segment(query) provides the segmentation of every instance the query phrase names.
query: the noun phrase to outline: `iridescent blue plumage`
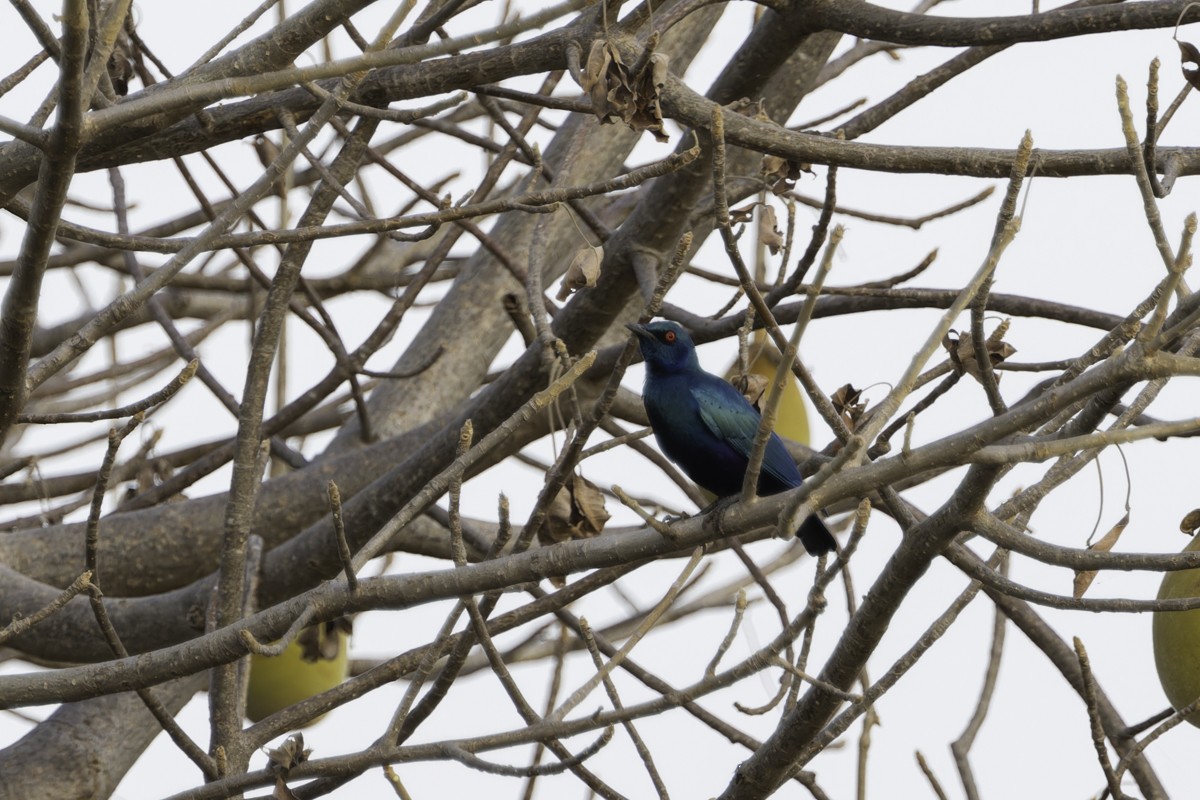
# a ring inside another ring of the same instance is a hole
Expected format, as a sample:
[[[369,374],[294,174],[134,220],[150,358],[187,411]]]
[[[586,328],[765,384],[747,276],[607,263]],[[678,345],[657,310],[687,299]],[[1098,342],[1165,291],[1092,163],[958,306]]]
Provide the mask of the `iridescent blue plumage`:
[[[701,369],[691,337],[678,323],[658,321],[645,325],[627,325],[638,336],[647,371],[643,399],[655,437],[662,451],[696,483],[721,498],[740,494],[760,416],[756,409],[728,382]],[[757,488],[759,495],[774,494],[801,485],[803,478],[780,438],[772,432],[766,448]],[[796,531],[807,551],[817,556],[834,550],[837,544],[819,517],[813,514]]]

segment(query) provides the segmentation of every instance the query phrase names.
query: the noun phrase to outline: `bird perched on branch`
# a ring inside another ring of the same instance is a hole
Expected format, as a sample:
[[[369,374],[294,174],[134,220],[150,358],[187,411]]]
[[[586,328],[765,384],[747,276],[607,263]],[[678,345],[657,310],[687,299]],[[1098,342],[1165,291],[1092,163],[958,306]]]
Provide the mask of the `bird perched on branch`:
[[[722,499],[740,494],[761,415],[730,383],[701,369],[693,342],[684,327],[672,321],[658,321],[645,325],[627,325],[638,337],[646,368],[643,402],[657,441],[662,451],[699,485]],[[757,488],[759,495],[771,495],[799,486],[804,480],[780,438],[772,432],[766,447]],[[817,556],[836,549],[836,541],[818,515],[809,516],[796,532],[808,552]]]

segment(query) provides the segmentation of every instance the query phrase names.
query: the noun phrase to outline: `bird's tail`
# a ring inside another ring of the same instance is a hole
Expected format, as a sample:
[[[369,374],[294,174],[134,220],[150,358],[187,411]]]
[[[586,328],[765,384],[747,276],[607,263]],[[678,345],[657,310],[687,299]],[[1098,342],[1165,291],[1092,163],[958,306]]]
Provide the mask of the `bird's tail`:
[[[809,555],[818,556],[834,551],[837,546],[836,540],[825,525],[819,514],[812,514],[802,523],[796,533]]]

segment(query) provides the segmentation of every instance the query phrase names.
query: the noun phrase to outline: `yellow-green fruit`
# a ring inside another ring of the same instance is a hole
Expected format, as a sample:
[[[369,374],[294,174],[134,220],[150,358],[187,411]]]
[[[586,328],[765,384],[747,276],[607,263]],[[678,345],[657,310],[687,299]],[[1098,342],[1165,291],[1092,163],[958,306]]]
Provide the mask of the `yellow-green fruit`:
[[[1157,612],[1153,613],[1152,634],[1155,660],[1162,687],[1172,707],[1180,710],[1200,697],[1200,609],[1180,612]],[[1200,568],[1165,573],[1158,594],[1158,599],[1174,599],[1200,597]],[[1183,552],[1200,551],[1200,536],[1194,536]],[[1187,717],[1188,722],[1200,728],[1200,712],[1194,712]]]
[[[774,429],[780,435],[805,445],[809,444],[810,438],[806,407],[797,379],[789,372],[786,377],[783,394],[780,400]],[[781,358],[777,348],[766,342],[761,330],[752,343],[750,349],[750,373],[765,377],[768,382],[768,387],[760,406],[765,403],[766,396],[773,392],[773,386],[769,383],[774,380],[775,370]],[[741,370],[736,360],[726,373],[726,379],[734,379]]]
[[[329,633],[325,629],[330,623],[304,630],[279,656],[252,655],[247,700],[246,714],[250,720],[257,721],[286,707],[337,686],[347,678],[349,669],[348,649],[347,644],[349,636],[336,631]],[[315,647],[313,637],[321,640]]]

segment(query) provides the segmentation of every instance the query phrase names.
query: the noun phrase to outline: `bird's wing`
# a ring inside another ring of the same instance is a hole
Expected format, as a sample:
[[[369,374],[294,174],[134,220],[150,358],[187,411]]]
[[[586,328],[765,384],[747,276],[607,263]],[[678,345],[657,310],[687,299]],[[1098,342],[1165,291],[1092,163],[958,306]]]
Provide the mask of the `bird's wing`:
[[[748,458],[751,452],[761,416],[733,386],[713,375],[711,380],[691,386],[691,392],[698,406],[701,419],[712,433],[727,442],[738,452]],[[800,484],[801,477],[797,468],[781,441],[773,434],[766,448],[762,469],[784,485],[793,486]]]

